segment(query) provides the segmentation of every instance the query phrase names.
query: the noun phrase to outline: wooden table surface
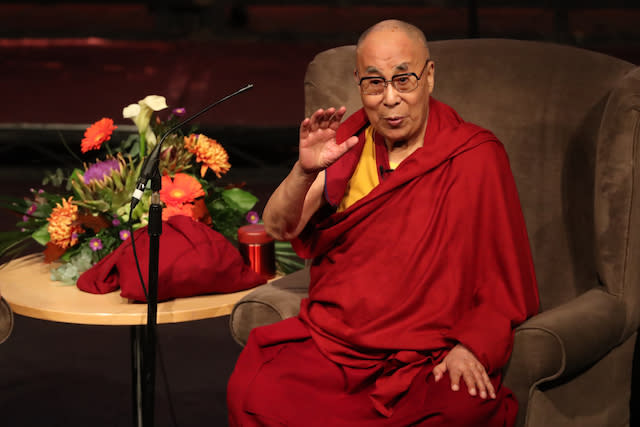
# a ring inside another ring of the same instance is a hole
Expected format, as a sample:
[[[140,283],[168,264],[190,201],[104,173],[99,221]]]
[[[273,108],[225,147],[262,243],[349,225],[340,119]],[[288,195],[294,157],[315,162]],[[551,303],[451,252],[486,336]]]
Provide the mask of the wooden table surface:
[[[120,296],[120,290],[101,295],[87,293],[72,285],[66,285],[50,279],[50,265],[44,264],[42,255],[36,254],[16,259],[0,267],[0,293],[7,301],[15,313],[34,318],[68,323],[100,325],[146,325],[147,311],[147,304],[130,301]],[[237,301],[253,289],[233,293],[207,295],[176,299],[157,303],[157,323],[177,323],[228,315]]]

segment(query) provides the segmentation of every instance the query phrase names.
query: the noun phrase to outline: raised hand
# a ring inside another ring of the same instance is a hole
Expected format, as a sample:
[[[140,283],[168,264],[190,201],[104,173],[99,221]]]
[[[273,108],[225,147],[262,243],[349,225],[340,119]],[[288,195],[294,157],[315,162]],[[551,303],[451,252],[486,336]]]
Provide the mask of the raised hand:
[[[347,109],[343,106],[337,110],[333,107],[326,110],[320,109],[315,112],[312,116],[302,121],[300,128],[299,159],[300,165],[306,173],[311,173],[320,171],[325,169],[338,159],[358,142],[358,138],[354,136],[349,138],[341,144],[337,144],[336,139],[336,131]]]
[[[457,344],[433,370],[436,382],[440,380],[445,372],[449,372],[452,390],[456,391],[460,390],[460,377],[464,380],[470,395],[474,396],[478,395],[485,400],[487,397],[496,398],[495,390],[484,367],[478,360],[473,353],[461,344]]]

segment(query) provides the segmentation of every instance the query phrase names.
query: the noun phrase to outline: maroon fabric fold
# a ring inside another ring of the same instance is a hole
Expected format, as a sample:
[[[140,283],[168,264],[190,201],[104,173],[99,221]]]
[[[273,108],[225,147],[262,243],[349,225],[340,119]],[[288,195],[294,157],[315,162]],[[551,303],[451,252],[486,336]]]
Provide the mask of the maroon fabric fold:
[[[214,293],[225,293],[244,290],[266,282],[265,280],[246,265],[237,249],[222,235],[204,224],[182,215],[173,217],[164,222],[160,239],[158,294],[159,301],[175,298]],[[80,276],[77,285],[79,289],[91,293],[102,294],[114,291],[120,288],[122,297],[137,301],[146,302],[146,298],[138,275],[130,238],[114,251]],[[149,264],[149,236],[146,227],[134,231],[135,246],[142,274],[146,285],[148,278]]]
[[[462,120],[454,110],[432,98],[424,144],[391,173],[368,195],[347,209],[311,224],[293,245],[301,256],[313,259],[309,298],[303,300],[299,317],[309,329],[315,343],[323,354],[338,365],[358,369],[378,367],[378,372],[389,372],[380,376],[370,397],[380,414],[391,416],[395,404],[421,370],[432,368],[432,361],[459,342],[470,348],[492,376],[497,378],[509,357],[513,340],[513,328],[538,310],[538,294],[528,239],[517,192],[504,148],[492,133]],[[354,166],[351,158],[343,157],[328,169],[326,185],[338,187],[326,189],[326,194],[339,194],[347,183],[334,177],[348,177]],[[386,367],[392,358],[395,366],[390,372]]]

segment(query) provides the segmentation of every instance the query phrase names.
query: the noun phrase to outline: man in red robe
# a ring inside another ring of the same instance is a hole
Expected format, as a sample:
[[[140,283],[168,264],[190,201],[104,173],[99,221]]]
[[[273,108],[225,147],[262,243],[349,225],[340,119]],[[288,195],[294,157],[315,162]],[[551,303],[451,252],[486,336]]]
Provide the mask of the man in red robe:
[[[501,384],[501,371],[510,356],[514,328],[538,310],[538,296],[528,239],[516,189],[504,148],[491,132],[463,121],[453,109],[431,97],[435,70],[423,32],[408,23],[385,20],[366,31],[358,42],[355,74],[364,107],[341,123],[345,108],[319,110],[301,123],[299,160],[269,200],[263,216],[268,232],[278,239],[292,240],[299,254],[312,260],[309,297],[302,302],[299,316],[253,330],[228,384],[229,419],[232,426],[284,425],[289,426],[507,426],[514,424],[518,405],[512,393]]]

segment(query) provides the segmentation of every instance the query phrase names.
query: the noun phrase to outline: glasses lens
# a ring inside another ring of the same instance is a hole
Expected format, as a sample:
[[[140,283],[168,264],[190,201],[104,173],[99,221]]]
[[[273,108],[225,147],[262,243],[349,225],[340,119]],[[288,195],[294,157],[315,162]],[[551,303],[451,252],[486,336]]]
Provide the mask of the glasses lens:
[[[413,90],[417,87],[418,81],[417,77],[413,74],[403,74],[401,75],[393,76],[392,83],[395,89],[399,92],[408,92]]]
[[[385,87],[385,83],[384,79],[380,78],[367,78],[362,80],[360,84],[362,92],[369,95],[379,94],[383,92]]]
[[[391,82],[396,91],[401,92],[409,92],[417,88],[418,82],[417,76],[413,73],[407,73],[394,76]],[[363,78],[360,82],[360,87],[363,94],[370,95],[378,95],[384,92],[386,85],[385,79],[379,78]]]

